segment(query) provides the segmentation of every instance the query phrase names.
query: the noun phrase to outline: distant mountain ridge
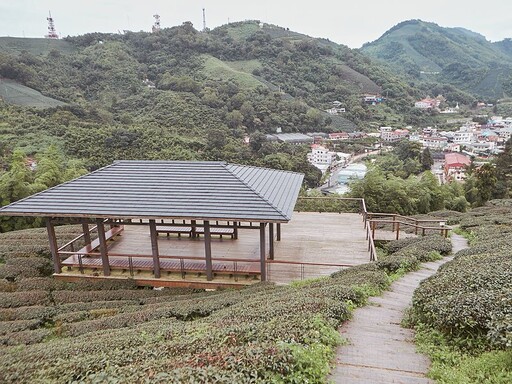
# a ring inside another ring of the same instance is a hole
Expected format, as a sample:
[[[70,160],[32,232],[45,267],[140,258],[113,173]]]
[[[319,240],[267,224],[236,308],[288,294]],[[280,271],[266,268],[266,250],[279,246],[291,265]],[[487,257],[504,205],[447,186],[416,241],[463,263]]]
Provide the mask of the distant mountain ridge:
[[[361,52],[380,62],[387,64],[394,71],[419,80],[441,82],[448,83],[479,96],[489,98],[499,98],[512,95],[512,41],[508,39],[494,43],[487,41],[485,37],[478,33],[462,28],[445,28],[434,23],[417,20],[408,20],[398,24],[386,32],[378,39],[362,46]]]

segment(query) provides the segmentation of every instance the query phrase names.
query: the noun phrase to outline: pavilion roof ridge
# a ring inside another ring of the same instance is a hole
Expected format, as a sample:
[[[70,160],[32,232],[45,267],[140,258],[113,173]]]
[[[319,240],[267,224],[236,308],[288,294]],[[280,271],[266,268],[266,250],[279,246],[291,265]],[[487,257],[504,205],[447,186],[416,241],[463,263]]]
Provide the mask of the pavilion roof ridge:
[[[239,167],[247,169],[256,170],[261,170],[274,173],[284,173],[294,175],[302,176],[302,174],[292,171],[271,169],[271,168],[258,167],[247,165],[238,164],[234,163],[222,162],[223,167],[231,174],[233,175],[259,197],[264,201],[273,209],[283,217],[283,219],[289,220],[290,219],[286,213],[275,204],[272,203],[269,198],[259,191],[254,187],[248,183],[248,181],[238,174],[234,172],[234,167]]]

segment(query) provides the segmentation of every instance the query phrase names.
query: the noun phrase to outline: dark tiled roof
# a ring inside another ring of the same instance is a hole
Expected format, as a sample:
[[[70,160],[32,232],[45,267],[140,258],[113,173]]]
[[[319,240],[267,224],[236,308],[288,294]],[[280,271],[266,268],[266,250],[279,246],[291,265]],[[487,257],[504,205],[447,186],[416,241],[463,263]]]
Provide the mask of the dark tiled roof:
[[[144,161],[120,161],[74,180],[57,186],[4,207],[0,208],[0,215],[17,216],[86,217],[101,218],[105,217],[127,218],[161,218],[218,219],[246,221],[278,221],[282,222],[290,220],[303,177],[300,173],[216,162]]]

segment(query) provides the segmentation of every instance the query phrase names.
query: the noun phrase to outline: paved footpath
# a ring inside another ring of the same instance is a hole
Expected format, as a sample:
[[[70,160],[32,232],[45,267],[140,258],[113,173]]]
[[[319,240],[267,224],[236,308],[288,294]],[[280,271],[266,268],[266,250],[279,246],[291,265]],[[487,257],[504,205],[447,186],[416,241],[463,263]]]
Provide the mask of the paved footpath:
[[[388,383],[419,384],[434,383],[425,376],[430,366],[430,360],[425,356],[416,352],[416,348],[413,342],[414,336],[412,330],[402,328],[400,324],[404,314],[404,310],[411,305],[413,293],[422,280],[434,274],[441,265],[453,258],[446,257],[441,260],[433,262],[423,263],[420,270],[409,273],[392,284],[389,291],[384,292],[381,296],[370,298],[368,305],[355,310],[352,319],[344,324],[340,329],[341,335],[349,341],[348,345],[342,346],[338,349],[335,367],[331,372],[330,381],[335,383],[352,384],[384,384]],[[453,232],[451,237],[453,254],[467,247],[467,240]]]

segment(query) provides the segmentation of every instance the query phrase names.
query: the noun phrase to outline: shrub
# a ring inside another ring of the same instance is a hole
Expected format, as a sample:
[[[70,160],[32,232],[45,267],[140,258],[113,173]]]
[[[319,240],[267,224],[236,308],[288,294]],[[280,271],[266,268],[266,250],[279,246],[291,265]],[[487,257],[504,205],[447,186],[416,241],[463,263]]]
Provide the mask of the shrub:
[[[53,298],[56,304],[60,304],[80,302],[107,301],[116,300],[133,300],[142,299],[155,296],[168,296],[166,291],[160,291],[148,289],[117,289],[113,290],[85,291],[71,291],[69,290],[53,291]]]
[[[0,308],[10,308],[26,306],[39,305],[48,305],[50,302],[50,298],[47,292],[43,291],[28,291],[26,292],[12,292],[10,293],[0,292]]]
[[[16,265],[8,265],[4,264],[0,266],[0,278],[12,282],[25,277],[35,277],[41,275],[37,269],[31,267],[27,267]]]
[[[39,257],[19,257],[17,258],[9,258],[6,262],[7,265],[10,265],[25,268],[31,268],[36,269],[40,276],[50,276],[53,272],[53,266],[50,260],[45,258]]]
[[[11,346],[36,344],[42,342],[45,338],[49,337],[52,333],[49,329],[41,328],[33,330],[27,330],[13,333],[0,337],[0,344]]]
[[[451,337],[468,338],[484,338],[487,334],[491,335],[495,344],[503,344],[505,328],[501,325],[508,313],[512,313],[512,307],[511,302],[505,299],[512,297],[512,261],[508,255],[496,254],[460,255],[452,261],[444,265],[437,274],[422,282],[414,294],[413,303],[414,312],[420,321],[430,325]],[[491,327],[498,326],[499,331]]]
[[[13,282],[3,279],[1,280],[0,281],[0,292],[12,292],[16,290],[17,289],[17,285],[14,283]]]
[[[31,320],[26,320],[4,321],[0,321],[0,335],[3,335],[15,332],[23,331],[25,330],[38,328],[41,323],[38,319],[33,319]]]
[[[12,308],[0,308],[0,321],[23,320],[39,319],[43,323],[50,320],[54,316],[57,311],[55,307],[46,306],[38,305],[33,306]]]

